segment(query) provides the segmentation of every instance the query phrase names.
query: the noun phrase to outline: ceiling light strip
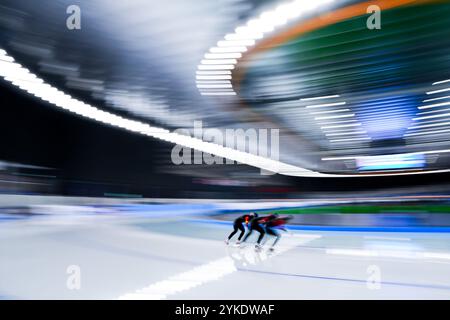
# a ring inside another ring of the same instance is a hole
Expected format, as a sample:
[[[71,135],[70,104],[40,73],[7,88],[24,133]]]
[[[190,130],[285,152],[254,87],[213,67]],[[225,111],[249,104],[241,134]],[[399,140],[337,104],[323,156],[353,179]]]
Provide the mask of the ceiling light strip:
[[[272,10],[264,12],[259,16],[250,20],[244,25],[236,27],[233,33],[226,34],[223,40],[218,41],[215,47],[210,48],[208,53],[206,53],[197,68],[199,71],[208,70],[233,70],[238,63],[237,59],[242,58],[242,52],[246,52],[248,48],[255,45],[256,41],[262,39],[264,35],[272,31],[277,27],[286,24],[287,22],[295,19],[305,12],[312,11],[325,4],[334,0],[315,0],[312,2],[309,0],[296,0],[291,2],[280,5]]]

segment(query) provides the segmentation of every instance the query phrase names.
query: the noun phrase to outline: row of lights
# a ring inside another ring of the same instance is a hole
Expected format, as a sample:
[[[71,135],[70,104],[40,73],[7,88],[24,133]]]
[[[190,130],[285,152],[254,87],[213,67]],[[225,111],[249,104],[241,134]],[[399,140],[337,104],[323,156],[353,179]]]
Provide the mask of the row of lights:
[[[127,119],[109,112],[102,110],[76,99],[52,86],[46,83],[40,78],[18,63],[4,50],[0,48],[0,76],[9,82],[21,89],[44,101],[48,102],[60,108],[86,118],[126,130],[190,148],[232,160],[258,168],[281,174],[303,177],[354,177],[357,175],[335,174],[326,174],[309,170],[296,166],[291,165],[275,160],[259,156],[229,148],[188,136],[181,135],[162,128],[151,126],[145,123],[139,121]],[[381,174],[366,174],[365,177],[378,176]],[[448,170],[434,170],[435,173],[450,171]],[[411,174],[409,173],[395,173],[395,175]],[[417,174],[422,172],[416,172],[412,174]]]
[[[429,140],[436,140],[436,136],[438,137],[442,134],[450,133],[449,125],[450,109],[446,107],[450,106],[450,95],[448,95],[450,88],[448,86],[450,83],[450,79],[444,80],[432,83],[432,86],[446,86],[446,87],[429,91],[425,93],[432,97],[422,101],[424,104],[418,107],[419,111],[413,119],[414,124],[408,128],[409,131],[403,136],[407,137],[422,137]],[[443,96],[439,96],[439,94],[444,94]]]
[[[327,175],[284,163],[280,161],[240,151],[192,137],[183,135],[138,121],[124,118],[120,116],[100,109],[76,99],[54,87],[46,83],[40,78],[18,63],[4,50],[0,48],[0,76],[14,85],[34,96],[50,103],[60,108],[76,114],[83,117],[126,130],[190,148],[252,166],[272,172],[289,175],[302,176],[329,176]]]
[[[329,95],[325,96],[299,99],[302,102],[307,104],[304,109],[308,109],[310,114],[319,124],[321,129],[330,143],[335,144],[352,143],[356,141],[365,141],[370,140],[366,131],[361,129],[361,123],[356,120],[355,114],[347,107],[345,107],[346,101],[329,102],[330,100],[340,98],[340,95]]]
[[[438,149],[440,150],[435,150],[425,151],[415,152],[396,154],[382,155],[384,156],[401,157],[405,157],[417,155],[429,155],[433,154],[450,153],[450,149]],[[375,156],[344,156],[340,157],[325,157],[320,160],[325,161],[336,161],[347,160],[366,159],[370,159],[374,157]]]
[[[450,128],[443,128],[436,130],[432,128],[438,127],[442,127],[450,125],[449,116],[450,118],[450,108],[442,108],[450,105],[450,95],[435,97],[433,95],[450,91],[450,88],[445,88],[428,91],[426,94],[432,96],[432,98],[425,99],[421,102],[424,104],[418,107],[419,111],[413,119],[416,123],[409,127],[408,128],[408,132],[403,135],[406,137],[439,134],[450,132]],[[437,150],[423,151],[398,154],[393,154],[390,156],[401,156],[426,155],[450,153],[450,149],[439,149]],[[373,156],[341,156],[337,157],[324,157],[320,159],[323,161],[339,161],[363,159],[369,159]],[[440,81],[432,83],[433,86],[438,85],[450,84],[450,79],[446,80]],[[412,130],[423,129],[427,129],[430,128],[433,130],[420,130],[412,132]]]
[[[247,51],[249,47],[254,46],[257,40],[261,39],[267,34],[271,32],[277,27],[281,26],[305,13],[313,10],[320,6],[333,1],[334,0],[297,0],[292,2],[280,5],[273,10],[262,13],[259,17],[248,21],[245,25],[237,27],[234,32],[228,34],[206,53],[197,68],[196,79],[196,85],[201,95],[236,95],[231,82],[231,75],[240,58],[242,57],[242,53]]]

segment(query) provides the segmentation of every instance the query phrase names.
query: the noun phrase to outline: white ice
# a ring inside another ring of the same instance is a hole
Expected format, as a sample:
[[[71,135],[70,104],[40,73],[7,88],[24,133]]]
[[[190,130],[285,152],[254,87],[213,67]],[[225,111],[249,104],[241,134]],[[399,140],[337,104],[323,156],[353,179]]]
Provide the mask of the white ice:
[[[435,233],[410,233],[304,232],[298,231],[285,233],[274,253],[267,251],[271,238],[260,252],[253,248],[254,237],[245,247],[227,246],[223,241],[231,230],[229,226],[197,221],[185,217],[178,219],[149,219],[141,217],[105,215],[67,218],[52,216],[0,222],[0,299],[35,299],[450,299],[450,235]],[[67,285],[75,274],[67,272],[69,266],[79,266],[79,289]]]

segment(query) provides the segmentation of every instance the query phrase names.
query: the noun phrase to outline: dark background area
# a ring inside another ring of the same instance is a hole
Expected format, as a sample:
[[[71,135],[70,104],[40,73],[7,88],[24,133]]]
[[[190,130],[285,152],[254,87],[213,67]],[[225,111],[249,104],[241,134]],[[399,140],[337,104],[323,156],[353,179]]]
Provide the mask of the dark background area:
[[[157,162],[162,161],[161,156],[171,157],[160,151],[167,149],[166,145],[143,136],[130,134],[124,131],[81,118],[69,113],[54,109],[51,105],[32,96],[22,93],[3,81],[0,85],[0,104],[2,108],[2,115],[0,121],[0,159],[23,164],[47,167],[54,169],[54,173],[60,181],[59,188],[60,192],[64,194],[78,193],[93,192],[95,196],[105,188],[95,187],[96,184],[110,185],[107,191],[123,193],[140,193],[166,186],[167,178],[158,174],[157,169]],[[175,183],[178,177],[173,176],[170,182]]]
[[[428,187],[442,185],[442,191],[447,189],[445,185],[450,179],[450,174],[446,173],[437,174],[368,178],[285,178],[285,186],[273,187],[247,187],[210,186],[195,183],[196,179],[159,169],[170,164],[170,151],[171,145],[81,118],[69,113],[57,110],[47,103],[22,92],[2,81],[0,85],[0,105],[2,109],[0,120],[0,160],[51,168],[52,174],[56,175],[55,193],[67,195],[99,196],[121,194],[148,197],[182,197],[197,192],[204,197],[220,195],[224,198],[243,197],[249,198],[301,196],[310,192],[341,192],[378,190],[389,188],[423,187],[423,192],[428,192]],[[211,167],[198,170],[216,170]]]

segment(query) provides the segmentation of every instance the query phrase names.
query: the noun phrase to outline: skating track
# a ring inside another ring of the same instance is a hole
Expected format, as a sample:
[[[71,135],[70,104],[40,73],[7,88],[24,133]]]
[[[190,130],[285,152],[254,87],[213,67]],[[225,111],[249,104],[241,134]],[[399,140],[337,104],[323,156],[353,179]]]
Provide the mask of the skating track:
[[[242,248],[225,245],[223,241],[230,230],[230,226],[187,217],[160,220],[141,217],[109,215],[89,215],[85,216],[44,216],[15,220],[0,220],[0,299],[256,299],[450,299],[450,234],[443,233],[369,232],[292,231],[283,237],[277,250],[272,254],[265,250],[256,253],[252,244]],[[70,289],[70,283],[75,268],[80,289]]]

